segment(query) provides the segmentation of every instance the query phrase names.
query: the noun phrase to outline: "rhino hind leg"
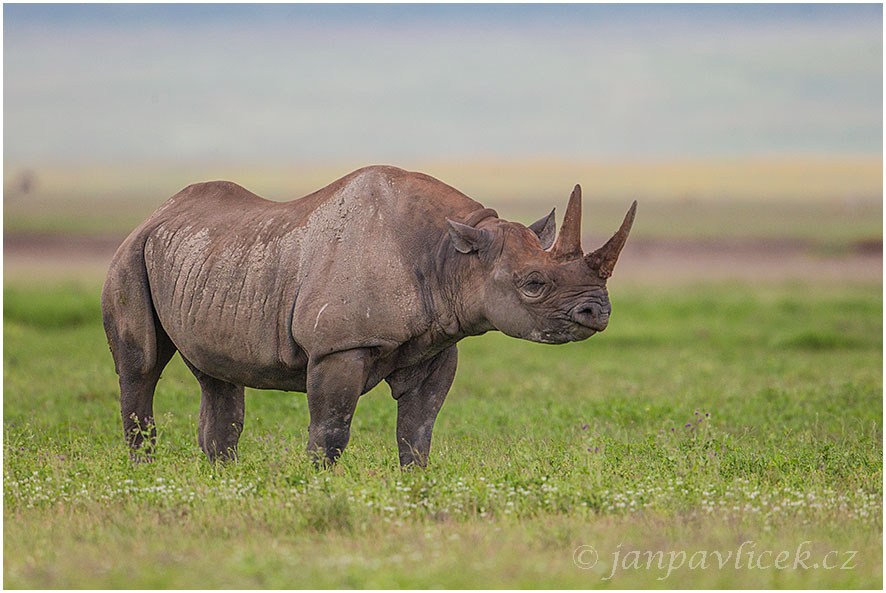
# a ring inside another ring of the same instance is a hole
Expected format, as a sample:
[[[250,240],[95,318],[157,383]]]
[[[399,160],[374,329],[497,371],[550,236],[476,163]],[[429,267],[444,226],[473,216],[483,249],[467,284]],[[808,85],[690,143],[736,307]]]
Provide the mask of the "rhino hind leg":
[[[153,460],[153,452],[156,441],[156,428],[153,412],[153,399],[156,386],[163,369],[176,351],[169,341],[168,347],[158,349],[157,365],[146,373],[122,371],[119,376],[119,381],[121,396],[121,415],[123,423],[124,435],[130,448],[130,455],[133,460],[139,462],[144,461],[149,462]]]
[[[245,408],[245,390],[243,386],[233,384],[207,375],[185,360],[185,362],[197,379],[201,387],[201,400],[198,427],[198,443],[210,462],[223,461],[236,461],[238,457],[238,442],[244,426]]]
[[[156,436],[153,414],[153,400],[155,388],[163,369],[177,350],[157,319],[153,306],[141,252],[133,247],[129,238],[115,257],[104,286],[101,299],[103,323],[119,380],[122,423],[125,437],[130,449],[130,454],[134,461],[151,461]]]
[[[397,439],[400,463],[402,467],[416,466],[424,467],[428,463],[433,426],[454,379],[457,363],[457,347],[453,345],[431,358],[413,366],[398,370],[386,379],[398,404]]]
[[[307,397],[310,417],[309,434],[307,449],[309,453],[315,456],[315,463],[322,467],[328,466],[336,461],[349,442],[351,420],[359,397],[364,392],[366,352],[361,348],[333,353],[324,357],[317,362],[309,361],[307,377]]]

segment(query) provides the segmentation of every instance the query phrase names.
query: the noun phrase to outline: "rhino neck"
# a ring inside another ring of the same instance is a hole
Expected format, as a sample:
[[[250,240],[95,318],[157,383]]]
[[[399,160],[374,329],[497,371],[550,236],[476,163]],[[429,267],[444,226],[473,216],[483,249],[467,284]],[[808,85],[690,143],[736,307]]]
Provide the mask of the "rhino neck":
[[[479,335],[495,329],[488,319],[485,312],[484,281],[487,273],[479,257],[466,256],[455,251],[447,232],[442,238],[437,251],[438,256],[435,268],[435,285],[432,290],[434,314],[446,339],[457,340],[468,336]]]
[[[485,312],[485,303],[482,284],[477,281],[483,272],[478,269],[466,271],[461,280],[455,287],[452,310],[452,317],[457,320],[459,337],[480,335],[496,328],[489,321]],[[470,266],[475,269],[480,266]]]

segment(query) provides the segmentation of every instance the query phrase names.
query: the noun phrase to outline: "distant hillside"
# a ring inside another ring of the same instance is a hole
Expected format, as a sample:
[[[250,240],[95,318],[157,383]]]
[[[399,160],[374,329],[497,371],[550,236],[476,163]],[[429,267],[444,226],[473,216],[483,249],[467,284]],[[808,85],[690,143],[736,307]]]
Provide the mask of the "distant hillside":
[[[837,242],[882,238],[882,161],[878,158],[799,158],[653,162],[565,162],[553,160],[400,162],[388,163],[431,174],[491,207],[498,208],[504,217],[528,223],[556,206],[561,216],[573,184],[582,183],[585,196],[585,229],[588,234],[602,234],[618,223],[630,199],[641,200],[640,213],[634,234],[649,237],[782,237]],[[269,199],[286,200],[303,196],[370,162],[352,162],[319,165],[171,164],[67,166],[24,166],[6,163],[4,174],[4,230],[96,233],[129,231],[168,197],[192,182],[220,179],[232,180]]]

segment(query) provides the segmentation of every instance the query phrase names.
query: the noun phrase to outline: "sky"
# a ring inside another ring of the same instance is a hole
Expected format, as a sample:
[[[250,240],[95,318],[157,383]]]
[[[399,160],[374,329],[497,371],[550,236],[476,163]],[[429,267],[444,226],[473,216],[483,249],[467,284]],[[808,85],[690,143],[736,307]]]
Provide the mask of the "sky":
[[[4,159],[7,164],[236,161],[285,163],[341,161],[392,162],[408,159],[686,159],[784,155],[878,155],[882,153],[882,5],[326,5],[70,5],[4,4]]]

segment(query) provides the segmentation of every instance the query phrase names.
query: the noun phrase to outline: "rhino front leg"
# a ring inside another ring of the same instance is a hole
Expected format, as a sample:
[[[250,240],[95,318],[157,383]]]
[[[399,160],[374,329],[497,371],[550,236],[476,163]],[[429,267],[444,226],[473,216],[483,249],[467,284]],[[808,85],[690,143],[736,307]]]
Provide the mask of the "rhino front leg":
[[[316,456],[315,460],[318,465],[325,466],[335,462],[344,450],[349,440],[351,422],[358,399],[364,389],[366,354],[364,350],[355,349],[330,354],[315,362],[309,362],[307,373],[307,396],[310,418],[308,452]]]
[[[453,381],[457,365],[457,347],[453,345],[432,358],[413,366],[398,370],[386,379],[392,389],[392,395],[398,403],[397,439],[400,463],[403,467],[414,465],[423,467],[427,464],[430,448],[433,426]]]

